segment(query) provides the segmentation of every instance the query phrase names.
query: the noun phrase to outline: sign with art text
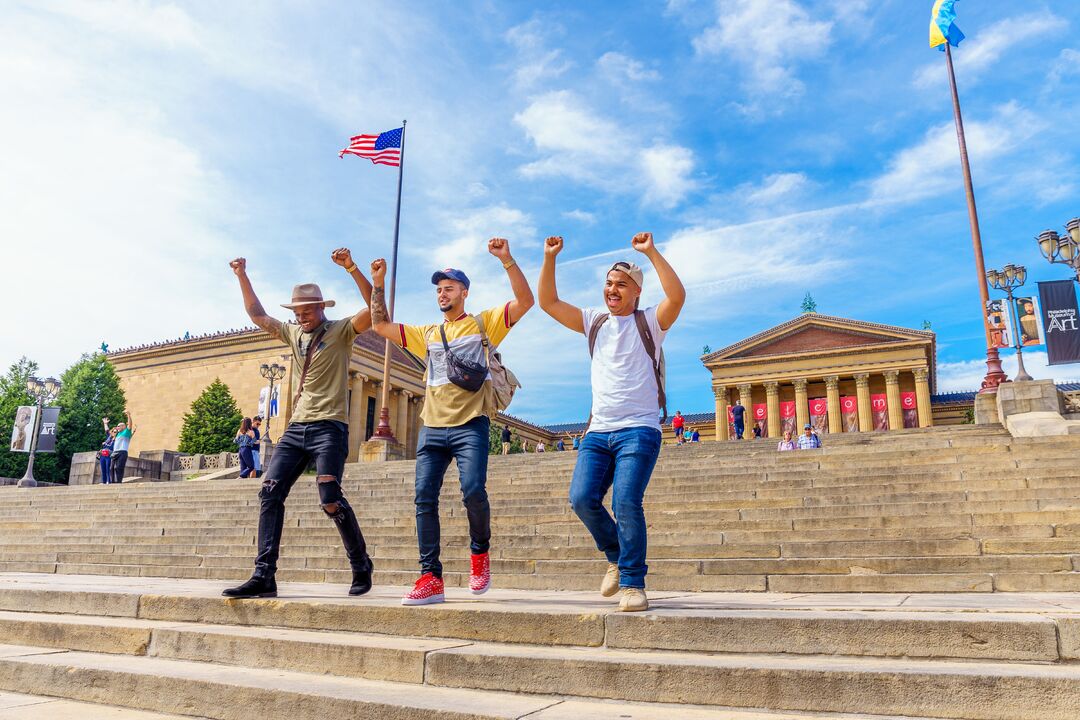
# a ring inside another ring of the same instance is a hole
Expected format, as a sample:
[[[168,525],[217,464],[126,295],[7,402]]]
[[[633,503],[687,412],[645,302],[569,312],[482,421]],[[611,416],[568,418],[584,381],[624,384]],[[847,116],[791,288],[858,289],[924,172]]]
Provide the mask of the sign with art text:
[[[50,453],[55,452],[56,444],[56,430],[60,412],[60,408],[56,407],[44,407],[42,410],[41,420],[39,429],[38,442],[35,452],[41,452]]]
[[[1067,364],[1080,362],[1080,313],[1078,309],[1074,280],[1038,282],[1043,324],[1049,365]]]

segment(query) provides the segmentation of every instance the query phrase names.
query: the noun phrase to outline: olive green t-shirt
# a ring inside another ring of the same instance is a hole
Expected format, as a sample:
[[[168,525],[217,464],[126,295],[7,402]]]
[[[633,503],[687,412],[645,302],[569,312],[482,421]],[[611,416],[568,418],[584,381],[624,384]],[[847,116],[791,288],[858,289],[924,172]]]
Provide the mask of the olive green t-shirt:
[[[292,365],[291,392],[295,393],[299,386],[302,370],[308,351],[313,353],[299,402],[293,408],[291,422],[310,422],[330,420],[348,423],[347,411],[348,370],[352,354],[353,341],[357,335],[350,319],[328,321],[310,333],[305,332],[296,324],[282,324],[282,338],[292,351],[294,359]],[[317,348],[311,349],[310,345],[322,328],[327,329]]]

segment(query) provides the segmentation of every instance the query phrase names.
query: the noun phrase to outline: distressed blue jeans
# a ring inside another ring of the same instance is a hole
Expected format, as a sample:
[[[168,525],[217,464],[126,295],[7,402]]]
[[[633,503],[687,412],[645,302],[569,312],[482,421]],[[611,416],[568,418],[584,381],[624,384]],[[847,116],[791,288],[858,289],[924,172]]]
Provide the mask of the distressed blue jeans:
[[[644,588],[646,572],[647,532],[642,504],[644,494],[659,454],[661,443],[661,431],[648,427],[633,427],[610,432],[588,432],[582,441],[570,488],[569,499],[572,508],[593,536],[599,550],[604,553],[608,561],[619,565],[621,587]],[[612,493],[613,519],[602,503],[609,489]]]
[[[486,487],[489,447],[490,419],[485,416],[479,416],[460,426],[448,427],[421,427],[418,439],[415,472],[415,496],[417,533],[422,573],[431,573],[441,578],[439,499],[445,473],[452,459],[456,461],[463,500],[468,518],[472,554],[488,553],[491,533],[490,524],[490,509]]]

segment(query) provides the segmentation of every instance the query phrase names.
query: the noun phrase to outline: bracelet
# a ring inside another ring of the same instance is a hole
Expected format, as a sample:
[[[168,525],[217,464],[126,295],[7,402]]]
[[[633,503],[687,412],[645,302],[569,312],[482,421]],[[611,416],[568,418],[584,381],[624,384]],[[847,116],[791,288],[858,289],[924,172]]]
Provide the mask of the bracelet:
[[[350,274],[357,269],[357,265],[355,263],[349,267],[345,268],[346,272],[350,273]]]
[[[511,260],[503,264],[504,269],[508,269],[517,264],[515,260],[511,259]]]

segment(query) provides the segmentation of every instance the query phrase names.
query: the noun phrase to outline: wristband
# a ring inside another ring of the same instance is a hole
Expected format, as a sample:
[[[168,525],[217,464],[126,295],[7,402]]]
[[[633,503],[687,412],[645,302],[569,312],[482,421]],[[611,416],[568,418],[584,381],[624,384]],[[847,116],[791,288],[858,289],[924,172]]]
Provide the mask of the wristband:
[[[355,263],[349,267],[345,268],[346,272],[351,274],[353,271],[357,269],[357,265]]]
[[[516,260],[511,260],[503,264],[504,269],[508,269],[517,264]]]

